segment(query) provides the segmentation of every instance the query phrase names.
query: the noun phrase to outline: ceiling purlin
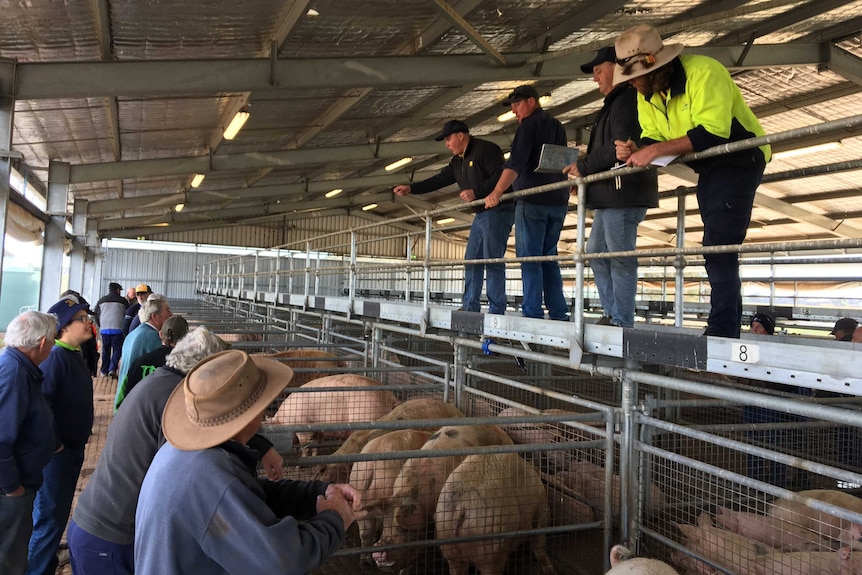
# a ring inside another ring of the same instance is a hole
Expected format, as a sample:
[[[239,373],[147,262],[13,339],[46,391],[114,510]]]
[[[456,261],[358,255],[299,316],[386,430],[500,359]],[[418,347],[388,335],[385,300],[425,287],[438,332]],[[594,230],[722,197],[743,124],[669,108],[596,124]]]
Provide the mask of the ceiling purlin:
[[[696,18],[708,17],[717,13],[737,8],[749,2],[751,0],[705,0],[700,3],[687,10],[686,10],[667,20],[662,24],[666,25]]]
[[[829,65],[831,70],[852,82],[862,87],[862,59],[834,45],[830,44],[829,49]]]
[[[820,41],[837,41],[857,33],[862,29],[862,16],[858,16],[853,19],[837,23],[817,31],[798,38],[797,41],[803,42]]]

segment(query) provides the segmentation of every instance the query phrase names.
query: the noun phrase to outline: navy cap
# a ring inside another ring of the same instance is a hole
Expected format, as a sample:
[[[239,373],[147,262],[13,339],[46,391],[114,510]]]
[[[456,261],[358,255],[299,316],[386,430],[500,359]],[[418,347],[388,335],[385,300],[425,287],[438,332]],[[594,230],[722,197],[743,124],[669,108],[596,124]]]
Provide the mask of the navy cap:
[[[830,334],[835,335],[839,331],[844,332],[845,337],[849,332],[851,335],[858,325],[858,323],[855,319],[851,318],[842,318],[837,320]]]
[[[588,74],[593,74],[593,68],[598,65],[605,62],[616,63],[616,55],[614,47],[604,47],[597,51],[596,55],[591,61],[581,65],[580,68],[583,73]]]
[[[512,103],[524,100],[532,97],[538,101],[540,96],[535,87],[531,85],[522,85],[515,88],[502,103],[503,106],[510,106]]]
[[[764,312],[757,312],[752,316],[751,320],[751,324],[760,323],[768,334],[773,336],[776,324],[775,319],[774,319],[771,314]]]
[[[445,123],[441,134],[434,138],[437,141],[441,141],[450,135],[456,133],[465,133],[469,134],[469,129],[466,123],[460,120],[454,119],[455,120],[450,120]]]
[[[78,299],[74,297],[66,297],[53,305],[48,309],[48,313],[56,316],[58,320],[57,333],[59,334],[62,329],[71,322],[74,315],[80,310],[87,310],[89,306],[86,302],[80,303]]]

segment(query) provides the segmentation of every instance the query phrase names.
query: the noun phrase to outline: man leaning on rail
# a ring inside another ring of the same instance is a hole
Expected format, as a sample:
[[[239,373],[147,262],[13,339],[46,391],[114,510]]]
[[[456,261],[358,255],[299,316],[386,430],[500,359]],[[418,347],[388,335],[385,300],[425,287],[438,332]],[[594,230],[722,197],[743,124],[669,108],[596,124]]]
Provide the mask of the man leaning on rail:
[[[628,82],[638,90],[638,113],[641,130],[639,142],[617,140],[617,157],[631,166],[646,167],[662,156],[679,156],[729,142],[765,135],[764,131],[726,69],[715,59],[698,55],[682,55],[683,44],[664,44],[657,30],[650,25],[638,25],[618,36],[615,45],[617,59],[613,83]],[[697,194],[698,204],[704,226],[703,246],[740,244],[744,241],[750,220],[754,197],[771,154],[769,145],[690,162],[689,166],[698,173]],[[711,288],[711,308],[705,335],[739,338],[742,313],[741,286],[737,253],[705,254],[705,265]]]
[[[504,160],[502,150],[494,143],[470,136],[468,125],[459,119],[446,122],[441,133],[434,140],[444,141],[447,148],[453,155],[451,162],[435,176],[410,185],[398,185],[393,190],[396,195],[401,196],[431,192],[452,184],[457,184],[460,190],[459,196],[465,203],[485,198],[493,189],[501,173]],[[476,205],[465,254],[465,260],[500,258],[504,257],[508,240],[514,220],[515,208],[513,202],[505,202],[489,209]],[[507,306],[505,263],[485,264],[469,264],[465,265],[465,283],[462,310],[480,312],[480,298],[485,274],[487,274],[487,291],[490,314],[504,314]]]
[[[658,207],[657,173],[652,169],[645,172],[593,182],[586,186],[586,207],[595,211],[586,253],[602,253],[635,250],[638,224],[644,219],[648,207]],[[583,73],[591,73],[605,99],[593,127],[586,155],[562,170],[572,178],[608,171],[617,164],[615,140],[628,140],[630,134],[640,134],[637,113],[637,91],[627,83],[615,84],[613,80],[616,57],[613,46],[600,49],[594,58],[580,67]],[[638,262],[636,257],[620,258],[600,258],[590,260],[603,311],[599,324],[633,328],[634,322]]]

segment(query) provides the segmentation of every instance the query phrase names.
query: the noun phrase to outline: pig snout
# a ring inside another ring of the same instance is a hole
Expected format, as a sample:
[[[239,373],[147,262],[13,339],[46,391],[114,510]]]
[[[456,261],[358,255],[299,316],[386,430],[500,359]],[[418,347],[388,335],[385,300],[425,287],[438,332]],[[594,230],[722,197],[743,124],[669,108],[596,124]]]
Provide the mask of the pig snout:
[[[385,570],[389,570],[393,568],[395,562],[389,552],[384,550],[372,551],[371,557],[376,566],[380,569]],[[379,547],[388,543],[382,540],[375,543],[373,547]]]

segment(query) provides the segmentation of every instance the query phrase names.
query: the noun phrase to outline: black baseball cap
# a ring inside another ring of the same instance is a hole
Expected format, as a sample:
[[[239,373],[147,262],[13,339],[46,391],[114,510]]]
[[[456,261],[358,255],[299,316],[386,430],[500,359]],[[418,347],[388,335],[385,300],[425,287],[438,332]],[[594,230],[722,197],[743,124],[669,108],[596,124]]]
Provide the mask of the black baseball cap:
[[[531,85],[522,85],[515,88],[502,103],[503,106],[510,106],[512,103],[528,99],[529,98],[534,98],[538,101],[540,96],[535,87]]]
[[[766,312],[757,312],[752,316],[750,324],[753,325],[755,323],[760,323],[769,335],[773,335],[775,329],[776,323],[774,317],[770,314]]]
[[[851,318],[842,318],[837,320],[830,334],[835,335],[838,331],[842,331],[845,335],[854,331],[858,325],[858,323],[855,319]]]
[[[583,73],[588,74],[592,74],[594,66],[606,62],[616,63],[616,55],[614,47],[605,47],[598,50],[595,57],[591,61],[581,65],[580,68]]]
[[[465,133],[469,134],[469,129],[466,123],[460,120],[454,119],[455,120],[450,120],[445,123],[441,134],[434,138],[437,141],[441,141],[450,135],[456,133]]]

